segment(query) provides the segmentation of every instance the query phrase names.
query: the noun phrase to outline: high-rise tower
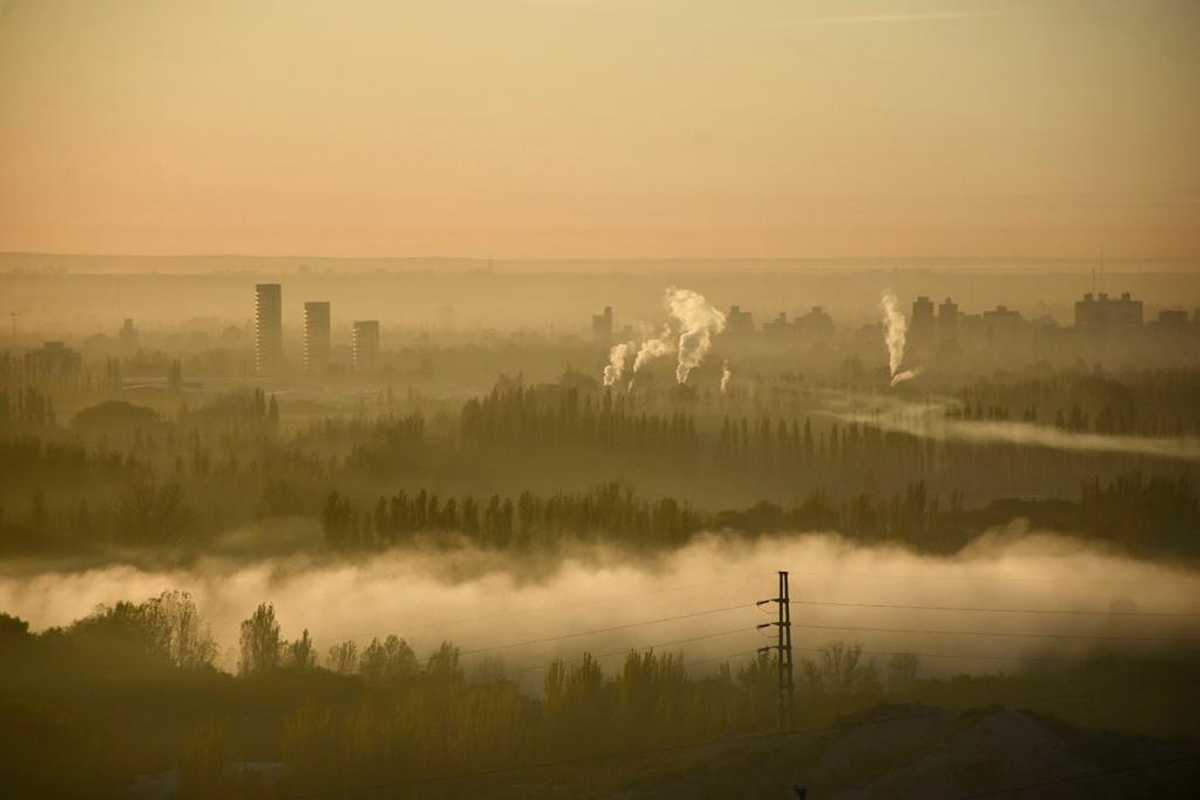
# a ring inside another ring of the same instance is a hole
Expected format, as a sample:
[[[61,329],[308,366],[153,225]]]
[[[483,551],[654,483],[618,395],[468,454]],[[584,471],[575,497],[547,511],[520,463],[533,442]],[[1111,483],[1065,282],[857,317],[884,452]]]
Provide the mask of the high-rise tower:
[[[364,371],[373,368],[377,362],[380,346],[380,326],[378,321],[373,320],[355,321],[353,325],[353,344],[352,348],[353,366],[356,371]]]
[[[611,343],[614,325],[613,310],[611,306],[606,306],[601,314],[592,316],[592,328],[593,338],[598,344],[607,345]]]
[[[255,341],[256,371],[260,374],[277,373],[282,367],[283,358],[282,335],[282,293],[280,284],[257,284],[255,299]]]
[[[928,296],[919,296],[913,301],[912,312],[908,325],[908,346],[911,353],[922,358],[928,357],[934,345],[935,324],[935,306]]]
[[[944,351],[955,351],[958,347],[960,314],[958,305],[949,296],[938,306],[937,325],[939,348]]]
[[[304,363],[305,371],[311,373],[321,373],[329,364],[331,349],[331,307],[329,301],[305,302],[304,307]]]

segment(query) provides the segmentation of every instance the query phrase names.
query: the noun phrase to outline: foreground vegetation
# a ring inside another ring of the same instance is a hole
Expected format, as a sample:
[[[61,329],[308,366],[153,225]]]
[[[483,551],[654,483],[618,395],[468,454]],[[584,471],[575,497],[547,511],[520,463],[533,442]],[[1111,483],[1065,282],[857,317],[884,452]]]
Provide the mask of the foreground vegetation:
[[[591,655],[546,664],[540,693],[526,695],[496,661],[468,670],[450,642],[423,660],[397,635],[360,646],[346,641],[321,650],[305,632],[286,642],[271,605],[262,605],[243,623],[236,676],[216,668],[216,651],[192,602],[185,594],[168,593],[144,602],[105,607],[66,627],[31,635],[23,621],[0,615],[0,725],[22,735],[9,737],[0,759],[0,780],[23,796],[124,797],[139,776],[176,775],[182,797],[274,797],[335,796],[369,786],[391,787],[387,796],[475,796],[481,779],[496,770],[534,795],[541,781],[563,778],[531,767],[566,762],[582,786],[595,771],[619,775],[627,762],[641,765],[690,747],[778,732],[775,659],[767,654],[693,668],[680,654],[631,651],[617,670],[607,674]],[[916,656],[899,654],[876,663],[857,647],[836,643],[797,663],[797,728],[815,730],[885,703],[923,703],[955,708],[1003,705],[1034,710],[1107,730],[1195,739],[1200,733],[1193,711],[1200,699],[1191,661],[1162,658],[1133,660],[1107,655],[1049,670],[1020,670],[1007,676],[927,678]]]

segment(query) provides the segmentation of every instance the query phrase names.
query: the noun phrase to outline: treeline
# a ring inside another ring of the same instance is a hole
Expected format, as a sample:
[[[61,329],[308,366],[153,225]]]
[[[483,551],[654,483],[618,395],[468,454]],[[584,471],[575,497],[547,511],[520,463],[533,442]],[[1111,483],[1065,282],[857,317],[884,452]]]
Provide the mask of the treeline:
[[[503,381],[489,395],[467,404],[458,417],[446,413],[343,417],[317,421],[294,434],[280,428],[277,402],[261,389],[236,392],[167,420],[123,427],[120,421],[146,418],[126,403],[108,403],[86,418],[99,429],[94,435],[54,428],[0,435],[0,551],[121,545],[199,547],[236,526],[274,515],[321,518],[330,543],[339,548],[371,548],[400,542],[417,532],[458,531],[489,546],[554,541],[566,533],[650,546],[673,546],[701,528],[730,527],[749,530],[834,528],[854,537],[908,539],[924,549],[948,550],[965,542],[975,521],[958,513],[967,508],[985,511],[997,498],[1022,497],[1077,499],[1082,483],[1107,485],[1137,470],[1152,481],[1194,481],[1194,472],[1173,462],[1133,455],[1073,452],[1023,444],[934,441],[858,420],[844,421],[816,414],[696,417],[687,405],[663,414],[635,408],[624,393],[595,392],[570,384],[534,388]],[[1154,553],[1156,534],[1146,527],[1156,516],[1152,508],[1135,520],[1140,534],[1132,538],[1102,519],[1066,522]],[[622,497],[625,508],[579,487],[595,485],[617,475],[656,500]],[[1182,515],[1166,520],[1163,549],[1178,553],[1196,547],[1181,533]],[[420,487],[443,485],[442,496],[418,501]],[[419,489],[407,495],[389,491],[398,484]]]
[[[703,526],[707,518],[672,497],[651,501],[636,497],[631,488],[609,482],[584,493],[558,493],[544,498],[525,491],[514,499],[494,494],[482,500],[473,496],[443,498],[422,488],[410,496],[405,490],[388,497],[379,497],[372,508],[357,508],[349,497],[334,491],[329,494],[321,518],[327,542],[337,549],[385,547],[409,541],[417,534],[460,534],[482,546],[495,548],[554,546],[564,541],[601,539],[607,542],[635,544],[650,547],[668,547],[681,545]]]
[[[495,659],[470,668],[450,642],[421,658],[397,635],[373,639],[361,652],[352,640],[333,645],[322,659],[307,632],[288,642],[271,605],[263,603],[242,623],[236,677],[216,667],[217,652],[190,597],[172,591],[150,601],[103,607],[71,625],[32,635],[23,621],[0,613],[0,725],[24,732],[0,749],[0,781],[23,796],[87,797],[126,796],[138,774],[179,771],[181,797],[285,797],[299,791],[340,793],[386,781],[401,783],[473,771],[689,744],[776,728],[777,663],[767,654],[692,670],[683,654],[632,650],[612,673],[590,654],[548,662],[539,693],[525,694]],[[877,704],[886,694],[912,691],[918,674],[915,657],[893,658],[882,671],[853,648],[835,644],[814,659],[800,660],[797,678],[808,722]],[[266,773],[237,768],[246,761],[270,766]]]
[[[16,387],[0,386],[0,431],[38,429],[55,426],[57,420],[53,400],[48,393],[34,386]]]
[[[457,434],[426,446],[426,455],[451,469],[467,469],[476,464],[519,475],[527,482],[537,482],[540,473],[595,467],[634,474],[639,484],[678,494],[680,484],[701,488],[692,500],[727,497],[772,499],[821,491],[841,499],[861,495],[899,494],[918,480],[960,494],[963,501],[979,506],[998,498],[1017,496],[1073,497],[1083,480],[1108,480],[1137,468],[1160,474],[1175,470],[1175,465],[1128,454],[1101,454],[1050,448],[1037,443],[937,441],[907,432],[888,430],[868,419],[843,420],[820,411],[820,403],[811,396],[793,398],[794,409],[747,413],[745,403],[731,402],[721,416],[697,417],[694,405],[680,401],[673,410],[656,412],[637,405],[643,401],[626,393],[580,388],[565,380],[561,385],[529,387],[503,380],[487,395],[464,404]],[[1080,411],[1069,410],[1060,424],[1065,430],[1122,430],[1113,413],[1101,412],[1097,422]],[[1014,418],[1008,408],[975,405],[959,413],[972,419],[1040,419],[1037,409],[1021,409]],[[373,477],[385,478],[386,470],[366,471]]]
[[[1106,484],[1094,479],[1083,484],[1079,506],[1080,527],[1100,538],[1120,544],[1130,551],[1146,553],[1158,552],[1194,555],[1200,553],[1200,498],[1193,482],[1183,476],[1173,479],[1157,476],[1148,477],[1136,470]]]
[[[1003,420],[1014,419],[1057,427],[1067,431],[1122,435],[1167,436],[1200,435],[1200,376],[1193,370],[1162,369],[1158,370],[1128,370],[1118,373],[1068,371],[1050,376],[1022,380],[980,381],[960,391],[960,403],[948,413],[952,417],[975,420]]]
[[[863,542],[894,541],[921,551],[946,553],[957,551],[980,533],[1018,517],[1049,529],[1105,540],[1139,554],[1200,554],[1200,504],[1194,484],[1185,477],[1168,480],[1131,472],[1110,482],[1090,481],[1082,485],[1078,502],[1031,499],[999,501],[978,509],[964,509],[961,493],[938,496],[922,480],[910,484],[903,492],[883,498],[861,493],[839,499],[816,490],[791,507],[763,501],[741,510],[701,511],[673,498],[645,499],[637,496],[631,487],[612,481],[588,491],[539,496],[527,491],[514,498],[495,494],[483,499],[472,496],[443,497],[424,489],[378,497],[373,505],[359,507],[350,497],[335,490],[329,493],[320,519],[328,545],[336,550],[370,550],[411,543],[417,536],[452,543],[459,537],[482,548],[552,549],[566,543],[600,541],[637,548],[661,549],[681,546],[703,531],[754,535],[783,532],[833,531]]]
[[[545,447],[561,447],[565,445],[585,445],[617,450],[689,452],[696,450],[700,443],[694,416],[681,411],[665,414],[635,412],[625,394],[606,391],[598,395],[573,386],[527,387],[519,383],[501,382],[488,395],[467,401],[461,411],[460,436],[465,445],[511,445]]]

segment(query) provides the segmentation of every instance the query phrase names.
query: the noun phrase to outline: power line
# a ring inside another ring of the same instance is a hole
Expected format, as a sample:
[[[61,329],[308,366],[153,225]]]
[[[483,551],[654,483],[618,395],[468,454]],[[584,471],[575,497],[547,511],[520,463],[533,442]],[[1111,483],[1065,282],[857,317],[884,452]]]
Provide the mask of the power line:
[[[465,656],[505,649],[510,649],[520,647],[594,635],[644,626],[658,624],[754,607],[753,603],[710,609],[654,619],[616,625],[548,637],[494,645],[460,652],[459,656]]]
[[[740,627],[735,629],[668,641],[627,647],[620,650],[615,650],[597,654],[591,654],[591,657],[597,659],[608,658],[640,651],[647,651],[657,647],[664,647],[729,636],[741,633],[750,633],[755,632],[753,628]],[[548,664],[532,666],[515,669],[515,673],[542,671],[548,669]],[[720,659],[711,659],[707,658],[699,661],[690,661],[689,664],[697,664]],[[588,653],[585,652],[572,657],[572,661]],[[757,647],[753,650],[743,652],[758,652]]]
[[[893,580],[920,583],[935,580],[939,582],[988,583],[1034,583],[1051,584],[1058,586],[1065,584],[1075,585],[1102,582],[1107,585],[1123,585],[1144,587],[1145,580],[1128,579],[1122,580],[1105,578],[1101,581],[1081,577],[1069,576],[1064,577],[989,575],[927,575],[895,574],[879,572],[840,570],[804,571],[793,570],[790,574],[817,577],[833,578],[858,577],[863,578]],[[1177,578],[1155,577],[1154,581],[1156,585],[1197,585],[1197,580],[1193,578]]]
[[[874,656],[914,656],[919,658],[982,661],[1068,663],[1073,664],[1080,662],[1077,658],[1042,656],[984,654],[950,653],[939,653],[903,650],[882,651],[874,650],[861,650],[861,655]],[[647,651],[659,648],[734,635],[740,633],[752,633],[755,629],[738,628],[730,630],[681,639],[643,644],[591,655],[592,659],[603,659],[626,655],[632,652]],[[761,652],[761,647],[725,655],[685,661],[685,666],[694,666]],[[549,669],[548,663],[515,668],[509,674],[521,674]],[[828,648],[792,646],[797,651],[820,654],[826,652]],[[569,657],[572,661],[583,657],[587,651]]]
[[[417,625],[410,626],[410,630],[421,630],[484,621],[499,618],[509,618],[554,612],[566,608],[588,607],[626,600],[629,595],[609,595],[596,598],[514,611],[497,611],[469,617],[462,617],[430,622],[422,622]],[[744,578],[731,578],[726,580],[711,582],[699,582],[657,589],[639,594],[642,597],[657,596],[696,589],[727,585],[733,583],[746,581]]]
[[[792,623],[793,627],[824,630],[875,632],[880,633],[900,633],[918,635],[950,635],[1011,638],[1038,638],[1076,640],[1115,641],[1136,641],[1165,643],[1200,642],[1200,637],[1147,637],[1131,636],[1045,633],[938,629],[910,629],[900,628]]]
[[[1024,662],[1029,661],[1067,663],[1077,663],[1079,659],[1074,659],[1062,657],[1053,657],[1009,655],[989,655],[934,653],[907,651],[884,651],[862,650],[860,654],[872,656],[914,656],[922,658],[931,658],[973,660],[1017,661]],[[806,648],[796,647],[795,649],[806,652],[821,653],[826,652],[828,648]]]
[[[905,650],[882,651],[874,650],[861,650],[861,655],[874,656],[914,656],[920,658],[962,660],[971,661],[1036,662],[1074,664],[1080,663],[1078,658],[1042,656],[924,652]],[[604,659],[641,651],[744,633],[754,632],[754,629],[738,628],[732,630],[664,642],[649,643],[591,655],[594,659]],[[761,652],[762,647],[725,655],[685,661],[685,666],[694,666]],[[549,669],[548,663],[517,668],[510,674],[521,674]],[[818,654],[826,652],[828,648],[792,646],[794,650]],[[570,660],[580,659],[586,652],[573,655]]]
[[[801,600],[793,599],[791,603],[813,606],[820,606],[883,609],[993,613],[1099,616],[1166,617],[1200,617],[1200,612],[1115,611],[1060,609],[1001,608],[991,607],[969,607],[843,602],[820,600]]]
[[[951,636],[955,635],[991,638],[1044,638],[1060,640],[1172,642],[1199,641],[1194,637],[1162,637],[1025,632],[901,628],[847,625],[828,625],[792,622],[791,626],[806,629]],[[741,604],[642,621],[478,648],[459,652],[461,657],[589,636],[754,607],[759,604]],[[880,607],[912,610],[977,611],[991,610],[1003,613],[1023,613],[1035,610],[1015,609],[993,609],[940,606],[922,606],[840,603],[832,601],[791,601],[814,605],[830,605],[842,607]],[[728,635],[750,629],[737,628],[732,630],[645,645],[634,646],[594,656],[600,659],[625,654],[631,651],[692,642]],[[934,653],[910,653],[922,657],[976,660],[1051,661],[1070,661],[1043,657],[977,655]],[[870,655],[898,655],[903,651],[863,651]],[[519,672],[540,670],[545,666],[522,668]],[[821,652],[820,648],[796,648],[810,652]]]

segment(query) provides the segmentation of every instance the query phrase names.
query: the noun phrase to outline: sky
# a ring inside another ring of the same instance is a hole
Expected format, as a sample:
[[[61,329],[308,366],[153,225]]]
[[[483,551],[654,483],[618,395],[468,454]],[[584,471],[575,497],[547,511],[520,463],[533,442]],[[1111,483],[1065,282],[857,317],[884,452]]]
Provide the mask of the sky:
[[[1200,258],[1200,3],[1195,0],[580,0],[278,0],[0,0],[0,252],[540,258],[971,258]]]

